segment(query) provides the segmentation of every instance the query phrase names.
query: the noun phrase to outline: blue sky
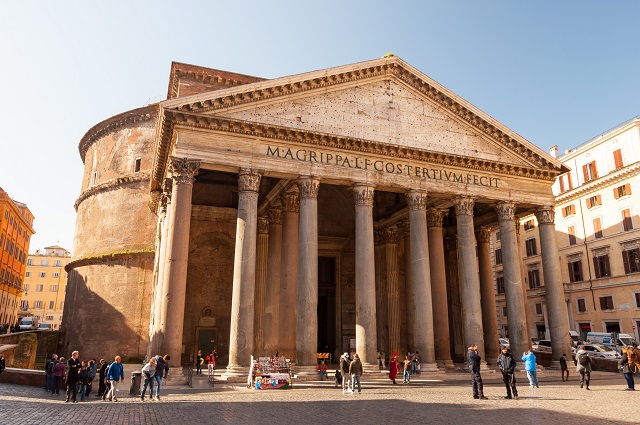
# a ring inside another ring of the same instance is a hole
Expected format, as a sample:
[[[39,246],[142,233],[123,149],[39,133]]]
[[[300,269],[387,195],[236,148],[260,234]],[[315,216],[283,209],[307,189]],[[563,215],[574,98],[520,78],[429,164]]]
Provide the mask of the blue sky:
[[[579,145],[640,113],[640,38],[638,28],[640,1],[555,0],[517,1],[433,1],[300,1],[163,1],[110,0],[102,1],[0,1],[0,79],[4,91],[0,105],[0,186],[15,199],[27,204],[36,217],[30,251],[58,243],[71,251],[76,220],[73,205],[79,195],[83,165],[76,147],[88,128],[109,117],[166,96],[171,60],[269,78],[283,76],[373,59],[392,52],[544,150],[558,144],[561,152]]]

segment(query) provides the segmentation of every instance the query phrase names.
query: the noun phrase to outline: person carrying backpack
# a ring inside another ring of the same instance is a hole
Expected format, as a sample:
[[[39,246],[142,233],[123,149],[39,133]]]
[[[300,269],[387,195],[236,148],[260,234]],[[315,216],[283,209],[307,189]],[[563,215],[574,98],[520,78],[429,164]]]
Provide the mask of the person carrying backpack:
[[[45,389],[48,392],[54,392],[54,367],[58,362],[58,358],[57,354],[53,354],[51,358],[47,362],[45,366],[45,372],[46,376]]]
[[[586,383],[586,389],[589,390],[590,378],[590,374],[592,370],[591,364],[591,360],[586,351],[581,348],[576,355],[576,363],[577,367],[576,370],[580,373],[581,377],[580,384],[580,388],[583,388]]]

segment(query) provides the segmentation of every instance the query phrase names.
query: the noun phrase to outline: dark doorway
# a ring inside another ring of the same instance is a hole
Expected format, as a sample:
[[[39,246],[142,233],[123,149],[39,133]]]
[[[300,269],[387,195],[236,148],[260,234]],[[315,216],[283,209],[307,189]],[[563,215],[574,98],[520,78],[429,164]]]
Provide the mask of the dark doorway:
[[[616,333],[620,333],[620,326],[619,322],[605,322],[606,332],[610,333],[614,332]]]
[[[335,261],[335,257],[318,257],[318,339],[317,352],[322,353],[326,352],[333,355],[335,349],[336,337],[336,312],[335,314],[336,302]]]
[[[217,328],[200,328],[200,327],[196,329],[196,339],[197,343],[196,352],[197,354],[197,350],[202,350],[203,356],[205,356],[215,349],[216,349],[217,345]]]

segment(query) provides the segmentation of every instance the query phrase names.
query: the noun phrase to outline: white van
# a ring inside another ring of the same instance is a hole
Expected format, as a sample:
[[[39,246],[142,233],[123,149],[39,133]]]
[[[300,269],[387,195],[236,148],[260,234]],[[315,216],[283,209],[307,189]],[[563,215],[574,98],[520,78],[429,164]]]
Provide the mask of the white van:
[[[569,331],[569,334],[572,341],[572,345],[575,347],[580,339],[580,335],[578,332],[574,331]]]
[[[586,337],[588,341],[592,344],[601,344],[612,348],[620,352],[622,348],[632,344],[634,341],[632,336],[628,334],[621,333],[617,334],[617,339],[614,339],[614,333],[598,332],[589,332]]]
[[[23,317],[19,322],[18,326],[20,330],[34,330],[38,328],[39,324],[39,319],[36,317]]]

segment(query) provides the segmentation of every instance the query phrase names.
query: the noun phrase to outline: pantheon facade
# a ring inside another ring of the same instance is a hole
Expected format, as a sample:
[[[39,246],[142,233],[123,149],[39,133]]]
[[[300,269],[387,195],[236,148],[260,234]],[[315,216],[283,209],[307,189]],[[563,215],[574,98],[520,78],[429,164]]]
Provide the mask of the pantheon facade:
[[[318,352],[356,351],[367,365],[376,363],[376,352],[419,350],[422,369],[435,370],[463,360],[467,344],[475,343],[489,364],[498,356],[498,331],[490,241],[491,229],[500,230],[511,349],[518,354],[529,347],[521,258],[518,251],[517,217],[535,213],[539,224],[546,296],[555,359],[569,350],[568,321],[555,236],[553,182],[567,168],[551,156],[399,58],[394,56],[275,79],[266,79],[173,62],[167,100],[111,117],[89,130],[78,146],[85,166],[81,193],[75,205],[78,216],[63,322],[64,348],[97,357],[118,354],[132,360],[151,354],[171,354],[173,364],[194,364],[196,350],[217,350],[229,376],[247,369],[251,356],[283,354],[301,369],[315,366]]]

